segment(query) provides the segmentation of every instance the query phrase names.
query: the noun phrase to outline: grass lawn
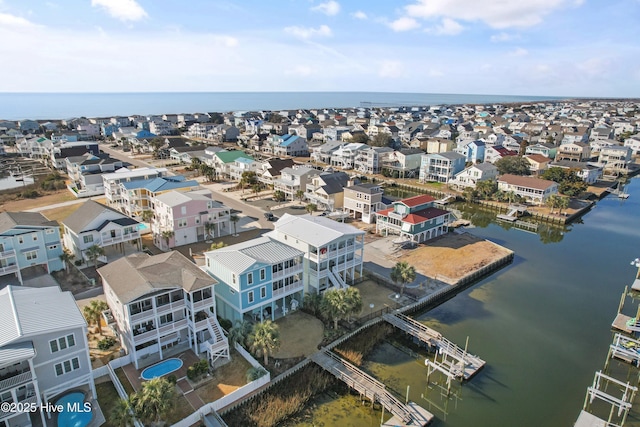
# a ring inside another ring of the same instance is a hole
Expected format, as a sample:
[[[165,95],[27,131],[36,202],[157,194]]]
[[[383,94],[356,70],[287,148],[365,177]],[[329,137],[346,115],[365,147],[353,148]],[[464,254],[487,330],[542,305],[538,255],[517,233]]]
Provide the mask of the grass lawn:
[[[116,375],[120,381],[127,394],[130,395],[134,393],[135,391],[133,387],[130,383],[123,369],[118,367],[115,371]]]
[[[308,356],[316,352],[318,344],[322,343],[323,337],[324,327],[321,321],[315,317],[299,310],[288,315],[276,320],[278,326],[280,331],[280,338],[281,344],[279,350],[274,354],[274,358],[283,359],[304,356]]]
[[[396,305],[395,301],[391,300],[388,296],[393,292],[388,288],[378,284],[371,280],[366,280],[355,286],[360,292],[362,299],[362,313],[357,317],[366,315],[372,312],[379,311],[387,306],[393,309]],[[370,304],[374,304],[374,308],[370,308]]]
[[[113,409],[120,398],[115,388],[115,387],[111,381],[107,381],[100,383],[96,384],[96,390],[99,404],[103,414],[104,414],[106,420],[107,420],[103,427],[114,427],[109,422],[110,416]]]
[[[183,395],[179,395],[175,400],[173,409],[168,416],[166,422],[170,425],[174,424],[188,416],[192,414],[195,411]]]
[[[233,350],[231,354],[232,357],[230,362],[216,369],[214,372],[212,380],[197,388],[195,391],[202,400],[206,403],[212,402],[226,395],[247,384],[247,371],[252,367],[237,351]]]
[[[71,194],[67,189],[55,191],[39,197],[24,199],[18,199],[13,196],[7,195],[2,202],[3,210],[8,211],[19,211],[48,206],[50,205],[67,201],[76,200],[76,197]],[[37,191],[42,192],[42,189]]]

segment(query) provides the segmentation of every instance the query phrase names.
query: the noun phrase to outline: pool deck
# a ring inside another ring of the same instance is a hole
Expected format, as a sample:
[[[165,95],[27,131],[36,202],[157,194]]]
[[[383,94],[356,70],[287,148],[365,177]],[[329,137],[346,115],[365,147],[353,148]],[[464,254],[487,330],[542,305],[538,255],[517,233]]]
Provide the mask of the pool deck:
[[[189,349],[176,355],[164,359],[177,358],[183,360],[183,365],[177,370],[169,374],[175,375],[178,380],[186,379],[187,368],[200,360],[192,350]],[[144,381],[141,377],[142,371],[149,366],[140,369],[136,369],[134,364],[129,364],[122,367],[129,381],[136,392],[140,390]]]

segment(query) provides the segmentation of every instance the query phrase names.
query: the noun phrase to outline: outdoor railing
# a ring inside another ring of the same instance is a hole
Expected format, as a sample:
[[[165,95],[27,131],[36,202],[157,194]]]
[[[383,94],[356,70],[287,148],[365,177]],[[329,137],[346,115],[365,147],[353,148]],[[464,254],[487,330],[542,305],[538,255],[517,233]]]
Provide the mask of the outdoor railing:
[[[25,382],[31,381],[33,377],[31,371],[27,371],[0,381],[0,391],[7,389],[13,388]]]
[[[303,282],[300,280],[291,284],[283,286],[283,287],[275,290],[274,289],[272,293],[274,297],[292,292],[302,289],[303,289]]]

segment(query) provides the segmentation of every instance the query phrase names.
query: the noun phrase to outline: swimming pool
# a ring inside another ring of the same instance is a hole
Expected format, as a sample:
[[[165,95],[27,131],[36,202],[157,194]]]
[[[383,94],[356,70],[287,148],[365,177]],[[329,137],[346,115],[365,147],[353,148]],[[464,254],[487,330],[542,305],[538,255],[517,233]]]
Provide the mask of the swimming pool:
[[[92,421],[93,414],[90,408],[84,408],[85,400],[85,394],[79,391],[75,391],[67,394],[58,399],[55,403],[55,406],[62,405],[62,411],[57,414],[57,427],[85,427]],[[89,409],[88,412],[84,410]]]
[[[183,364],[182,360],[176,358],[172,358],[160,362],[144,369],[141,374],[142,379],[146,380],[150,380],[156,378],[161,377],[177,370],[181,368]]]

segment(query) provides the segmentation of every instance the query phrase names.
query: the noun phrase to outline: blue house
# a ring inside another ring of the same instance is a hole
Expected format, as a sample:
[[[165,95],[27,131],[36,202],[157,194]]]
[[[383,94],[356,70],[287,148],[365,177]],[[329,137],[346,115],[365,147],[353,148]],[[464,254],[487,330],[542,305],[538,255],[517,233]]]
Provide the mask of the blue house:
[[[134,137],[139,139],[146,138],[152,138],[156,137],[156,135],[148,130],[146,129],[142,129],[136,132],[135,131]]]
[[[119,126],[114,124],[106,123],[105,123],[101,125],[101,132],[104,137],[108,137],[119,130]]]
[[[233,322],[240,320],[261,321],[267,319],[274,320],[285,315],[290,311],[296,310],[302,302],[304,290],[303,277],[303,252],[285,244],[267,237],[260,237],[252,240],[205,253],[205,271],[220,282],[215,286],[216,304],[218,315]]]
[[[465,156],[465,162],[477,163],[479,161],[484,161],[485,155],[485,145],[484,141],[479,140],[475,140],[467,143],[455,151]]]
[[[63,251],[60,235],[60,229],[57,222],[49,220],[40,213],[26,212],[1,212],[0,217],[0,276],[10,276],[1,278],[2,285],[11,284],[23,284],[23,278],[60,270],[64,268],[64,264],[60,258]],[[10,275],[16,278],[14,283]]]

